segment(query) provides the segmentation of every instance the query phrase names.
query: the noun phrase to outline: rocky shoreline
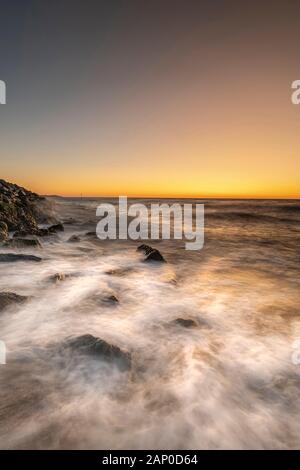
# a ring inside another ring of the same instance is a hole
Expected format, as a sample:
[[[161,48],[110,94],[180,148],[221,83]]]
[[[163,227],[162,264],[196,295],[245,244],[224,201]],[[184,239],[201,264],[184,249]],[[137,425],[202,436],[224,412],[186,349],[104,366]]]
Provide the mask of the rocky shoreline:
[[[35,250],[43,249],[43,245],[39,238],[52,236],[59,232],[64,232],[64,225],[54,217],[51,208],[51,202],[46,198],[17,185],[0,180],[0,245],[4,250],[0,255],[0,263],[31,262],[40,262],[44,258],[32,254],[22,253],[18,250],[26,249]],[[74,354],[86,355],[96,357],[107,363],[113,363],[122,371],[131,370],[131,354],[115,345],[108,343],[101,338],[86,334],[78,337],[68,338],[64,346]],[[0,291],[0,314],[5,313],[9,309],[24,303],[28,297],[9,291]],[[166,263],[165,259],[158,250],[148,245],[140,245],[137,250],[141,255],[141,262]],[[69,276],[64,273],[56,273],[49,278],[54,282],[65,281]],[[107,304],[114,304],[119,303],[118,298],[114,295],[104,295],[102,301]],[[80,237],[74,233],[66,242],[75,244],[80,241]],[[17,252],[7,252],[7,248],[17,249]]]

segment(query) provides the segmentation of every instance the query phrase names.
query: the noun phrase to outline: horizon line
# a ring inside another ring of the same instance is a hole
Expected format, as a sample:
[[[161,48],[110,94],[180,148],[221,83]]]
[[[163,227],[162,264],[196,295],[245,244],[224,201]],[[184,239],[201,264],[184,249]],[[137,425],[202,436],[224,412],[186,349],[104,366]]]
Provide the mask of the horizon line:
[[[175,196],[174,195],[166,196],[161,196],[133,195],[72,195],[49,194],[42,194],[43,197],[54,198],[68,198],[89,199],[94,198],[113,199],[117,199],[120,197],[126,197],[129,199],[137,198],[138,199],[224,199],[233,200],[237,199],[242,200],[300,200],[300,196],[265,196],[267,197],[259,196],[198,196],[194,195],[186,196],[179,195]]]

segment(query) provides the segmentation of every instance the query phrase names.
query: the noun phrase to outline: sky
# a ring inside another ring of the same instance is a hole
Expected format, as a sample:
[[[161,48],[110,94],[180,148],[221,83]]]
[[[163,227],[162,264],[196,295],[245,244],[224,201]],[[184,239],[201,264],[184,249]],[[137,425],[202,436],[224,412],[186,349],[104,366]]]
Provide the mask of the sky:
[[[300,40],[300,3],[290,0],[256,1],[246,2],[227,0],[152,0],[148,2],[132,0],[42,0],[0,0],[0,79],[7,83],[7,105],[0,105],[0,177],[43,194],[98,196],[231,197],[300,198],[300,107],[291,103],[291,83],[300,78],[299,44]]]

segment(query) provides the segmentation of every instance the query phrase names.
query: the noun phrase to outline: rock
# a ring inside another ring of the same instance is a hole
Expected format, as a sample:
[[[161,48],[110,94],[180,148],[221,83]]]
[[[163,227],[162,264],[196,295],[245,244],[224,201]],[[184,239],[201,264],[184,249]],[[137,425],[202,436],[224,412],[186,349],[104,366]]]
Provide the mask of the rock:
[[[67,219],[65,219],[63,220],[63,224],[66,225],[71,225],[76,224],[76,220],[72,217],[71,217]]]
[[[13,238],[20,238],[34,235],[37,236],[41,237],[48,236],[52,235],[59,231],[63,231],[64,230],[63,225],[59,223],[51,226],[47,228],[39,228],[22,230],[18,230],[14,233]]]
[[[4,222],[0,222],[0,242],[6,241],[9,235],[8,234],[8,228],[6,223]]]
[[[42,247],[42,246],[38,239],[34,239],[18,238],[12,238],[14,239],[7,240],[5,244],[6,245],[12,247],[17,247],[15,248],[24,247]]]
[[[78,242],[80,241],[80,237],[77,235],[72,235],[68,240],[68,242],[75,243],[73,242]]]
[[[37,236],[41,237],[51,235],[51,234],[48,229],[42,228],[43,229],[38,228],[37,229],[31,230],[20,230],[16,231],[13,235],[13,238],[21,238],[29,236]]]
[[[85,233],[85,236],[88,237],[96,237],[96,232],[94,231],[89,231]]]
[[[110,269],[106,271],[105,272],[106,275],[122,277],[134,272],[134,268],[130,266],[127,267],[111,269]]]
[[[115,303],[119,303],[119,302],[118,298],[114,295],[109,295],[107,296],[102,298],[102,300],[103,302],[112,304]]]
[[[197,324],[194,320],[190,319],[178,318],[172,322],[174,323],[185,328],[192,328],[197,326]]]
[[[4,180],[0,180],[0,222],[4,222],[7,226],[9,230],[28,230],[33,231],[38,228],[37,221],[38,206],[40,202],[44,200],[44,198],[15,184],[9,183]]]
[[[8,232],[8,227],[6,223],[4,222],[0,222],[0,231]]]
[[[148,245],[142,244],[136,249],[139,251],[140,251],[144,252],[146,256],[144,260],[146,262],[152,261],[161,262],[166,262],[164,258],[158,250],[153,248],[152,247]]]
[[[27,298],[26,296],[22,296],[11,292],[0,292],[0,312],[2,311],[9,306],[13,304],[19,304],[24,302],[28,299]]]
[[[51,235],[51,233],[48,228],[41,228],[40,230],[39,228],[36,234],[37,235],[41,237],[47,236]]]
[[[48,228],[47,230],[51,233],[55,233],[59,231],[64,231],[64,228],[62,224],[60,223],[53,225],[49,227]]]
[[[64,281],[73,277],[75,277],[79,274],[74,273],[70,274],[72,273],[67,274],[63,273],[55,273],[55,274],[50,276],[48,279],[51,281],[55,282],[59,282]]]
[[[85,355],[92,356],[104,360],[109,363],[115,364],[119,369],[123,371],[131,369],[131,355],[128,353],[120,349],[119,347],[112,345],[101,339],[93,336],[89,334],[85,334],[87,335],[80,336],[67,340],[64,344],[65,347],[70,348],[75,352]]]
[[[65,280],[66,279],[66,275],[63,273],[55,273],[55,274],[50,276],[49,279],[51,281],[56,282],[60,282]]]
[[[6,254],[1,253],[0,256],[0,262],[11,262],[26,261],[30,261],[39,262],[43,259],[42,258],[32,255],[23,254],[5,253]]]

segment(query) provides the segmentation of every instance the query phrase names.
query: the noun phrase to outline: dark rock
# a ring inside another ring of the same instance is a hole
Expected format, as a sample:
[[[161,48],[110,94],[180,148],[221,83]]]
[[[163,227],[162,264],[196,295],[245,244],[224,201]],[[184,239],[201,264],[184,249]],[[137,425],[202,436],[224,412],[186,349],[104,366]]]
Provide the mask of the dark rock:
[[[20,238],[25,237],[29,235],[32,235],[31,231],[22,230],[18,230],[13,234],[13,238]]]
[[[27,298],[26,296],[22,296],[11,292],[0,292],[0,312],[2,311],[9,306],[15,304],[19,304],[24,302],[28,299]]]
[[[79,277],[81,275],[80,272],[64,273],[61,272],[60,274],[59,272],[49,276],[48,279],[49,281],[58,282],[64,281],[68,279]]]
[[[71,348],[72,351],[85,355],[92,356],[104,360],[109,363],[115,364],[122,371],[131,369],[131,355],[118,347],[110,344],[103,340],[88,334],[86,335],[80,336],[67,340],[64,345],[66,347]]]
[[[142,244],[136,249],[139,251],[140,251],[144,252],[146,256],[145,257],[144,261],[147,262],[151,261],[162,262],[166,262],[164,258],[158,250],[153,248],[152,247],[148,245]]]
[[[32,255],[23,254],[5,253],[6,254],[1,253],[0,256],[0,262],[11,262],[26,261],[30,261],[39,262],[43,259],[42,258]]]
[[[96,232],[94,231],[89,231],[85,233],[85,236],[88,237],[96,237]]]
[[[105,272],[106,275],[122,277],[134,272],[134,268],[129,266],[129,267],[120,268],[110,269],[106,271]]]
[[[38,247],[40,248],[42,246],[38,239],[34,239],[18,238],[12,238],[14,239],[7,240],[5,244],[6,245],[12,247],[17,247],[15,248],[24,247]]]
[[[76,220],[74,218],[70,217],[70,218],[63,220],[63,224],[66,225],[71,225],[76,224]]]
[[[0,231],[8,232],[8,227],[6,223],[4,222],[0,222]]]
[[[36,230],[38,226],[37,218],[38,206],[40,202],[44,200],[44,198],[38,195],[16,185],[0,179],[0,222],[4,222],[7,226],[9,230]]]
[[[48,228],[47,230],[51,233],[55,233],[59,231],[64,231],[64,228],[62,224],[60,223],[53,225],[49,227]]]
[[[50,276],[49,279],[51,281],[56,282],[60,282],[65,280],[66,279],[66,275],[63,273],[55,273],[55,274]]]
[[[0,222],[0,242],[6,241],[8,237],[8,228],[6,223],[4,222]]]
[[[47,236],[51,235],[51,233],[48,228],[42,228],[38,229],[38,230],[36,234],[37,235],[41,237]]]
[[[80,241],[80,237],[77,235],[72,235],[68,240],[68,242],[75,243],[73,242],[78,242]]]
[[[117,303],[119,302],[118,298],[114,295],[109,295],[107,296],[102,298],[102,301],[106,303],[111,303],[109,304]]]
[[[172,323],[174,323],[185,328],[192,328],[197,326],[197,323],[195,321],[191,319],[178,318]]]

